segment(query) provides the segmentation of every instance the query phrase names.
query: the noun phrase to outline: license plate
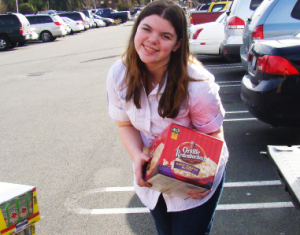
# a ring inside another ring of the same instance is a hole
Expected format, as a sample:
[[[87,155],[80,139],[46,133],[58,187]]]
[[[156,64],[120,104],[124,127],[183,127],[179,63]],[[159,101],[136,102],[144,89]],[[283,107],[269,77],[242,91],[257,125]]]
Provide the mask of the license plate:
[[[253,56],[251,64],[252,68],[255,68],[256,62],[256,56]]]

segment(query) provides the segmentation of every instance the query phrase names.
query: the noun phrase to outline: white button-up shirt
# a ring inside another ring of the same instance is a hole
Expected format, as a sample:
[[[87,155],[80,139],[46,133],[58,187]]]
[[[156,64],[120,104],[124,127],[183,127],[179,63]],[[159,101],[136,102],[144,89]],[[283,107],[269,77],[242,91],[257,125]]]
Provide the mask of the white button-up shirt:
[[[206,70],[203,66],[193,63],[188,66],[188,72],[189,76],[195,79],[199,79],[199,81],[191,81],[188,87],[189,98],[187,104],[182,106],[177,117],[173,119],[167,118],[162,118],[158,113],[158,107],[159,99],[165,88],[166,81],[157,97],[158,89],[158,84],[148,96],[143,88],[141,94],[141,109],[137,109],[132,99],[126,103],[125,97],[126,95],[126,86],[124,82],[126,67],[120,59],[111,66],[107,78],[107,90],[109,115],[114,119],[120,121],[130,121],[135,128],[140,131],[143,143],[145,147],[150,147],[152,140],[162,132],[167,127],[172,123],[175,123],[190,128],[196,128],[199,132],[206,133],[213,133],[221,127],[225,113],[219,95],[219,87],[214,81],[214,76]],[[167,206],[167,211],[181,211],[196,207],[206,202],[214,193],[222,178],[228,157],[228,152],[226,144],[224,143],[221,159],[221,163],[213,184],[212,192],[207,196],[201,200],[191,199],[183,199],[165,194],[163,196]],[[160,192],[151,189],[146,187],[139,187],[134,177],[134,185],[135,191],[145,206],[152,210],[156,206]]]

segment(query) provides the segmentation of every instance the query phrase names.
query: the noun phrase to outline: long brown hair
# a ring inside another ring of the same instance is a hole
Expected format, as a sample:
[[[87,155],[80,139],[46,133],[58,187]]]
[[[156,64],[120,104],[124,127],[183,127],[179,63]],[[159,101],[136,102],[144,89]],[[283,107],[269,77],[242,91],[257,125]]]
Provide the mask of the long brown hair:
[[[123,60],[127,68],[125,76],[125,82],[127,86],[126,95],[126,99],[127,103],[132,98],[137,108],[141,108],[141,103],[140,101],[142,86],[148,91],[147,72],[145,64],[140,59],[134,47],[134,40],[139,24],[146,17],[155,14],[169,21],[175,29],[177,36],[177,42],[181,40],[181,45],[175,52],[171,52],[170,60],[167,69],[167,77],[166,86],[159,101],[158,112],[161,117],[174,118],[178,115],[181,103],[188,98],[188,84],[191,79],[188,75],[187,70],[188,62],[190,55],[189,44],[187,30],[187,23],[184,11],[180,6],[168,0],[162,0],[158,1],[155,1],[147,5],[141,12],[134,24],[126,51],[123,55]],[[159,85],[159,91],[162,87],[164,81],[161,81]]]

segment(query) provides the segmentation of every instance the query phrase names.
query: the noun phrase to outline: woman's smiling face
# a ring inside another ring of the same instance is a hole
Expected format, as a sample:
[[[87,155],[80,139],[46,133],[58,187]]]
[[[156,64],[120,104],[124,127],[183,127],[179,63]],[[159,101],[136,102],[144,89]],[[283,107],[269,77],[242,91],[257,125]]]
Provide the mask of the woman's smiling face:
[[[177,42],[177,35],[174,28],[171,23],[167,20],[157,15],[151,15],[144,18],[140,23],[137,29],[136,34],[134,38],[134,45],[137,52],[140,58],[146,65],[148,69],[153,68],[151,69],[159,68],[165,65],[169,62],[171,52],[175,51],[180,47],[181,41]]]

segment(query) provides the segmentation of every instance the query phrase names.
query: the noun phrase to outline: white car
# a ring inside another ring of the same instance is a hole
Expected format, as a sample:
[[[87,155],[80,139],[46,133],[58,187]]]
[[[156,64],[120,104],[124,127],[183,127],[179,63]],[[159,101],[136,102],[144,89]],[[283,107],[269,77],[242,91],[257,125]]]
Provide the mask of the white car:
[[[96,25],[96,27],[105,27],[106,25],[106,24],[103,20],[94,18],[94,21]]]
[[[85,29],[84,24],[84,22],[82,21],[75,21],[67,17],[65,17],[61,16],[61,17],[65,23],[66,23],[70,26],[71,30],[71,34],[75,32],[79,32],[84,30]]]
[[[195,54],[217,54],[217,56],[220,52],[220,44],[224,38],[224,26],[223,22],[226,17],[226,12],[225,12],[219,16],[215,22],[206,23],[202,24],[192,25],[190,29],[190,40],[189,38],[190,50]]]
[[[62,20],[58,15],[52,14],[48,15],[44,14],[38,14],[34,15],[25,15],[28,20],[29,21],[31,26],[32,26],[36,29],[36,33],[38,33],[40,39],[44,42],[54,41],[57,37],[61,37],[66,35],[67,33],[66,29]]]

